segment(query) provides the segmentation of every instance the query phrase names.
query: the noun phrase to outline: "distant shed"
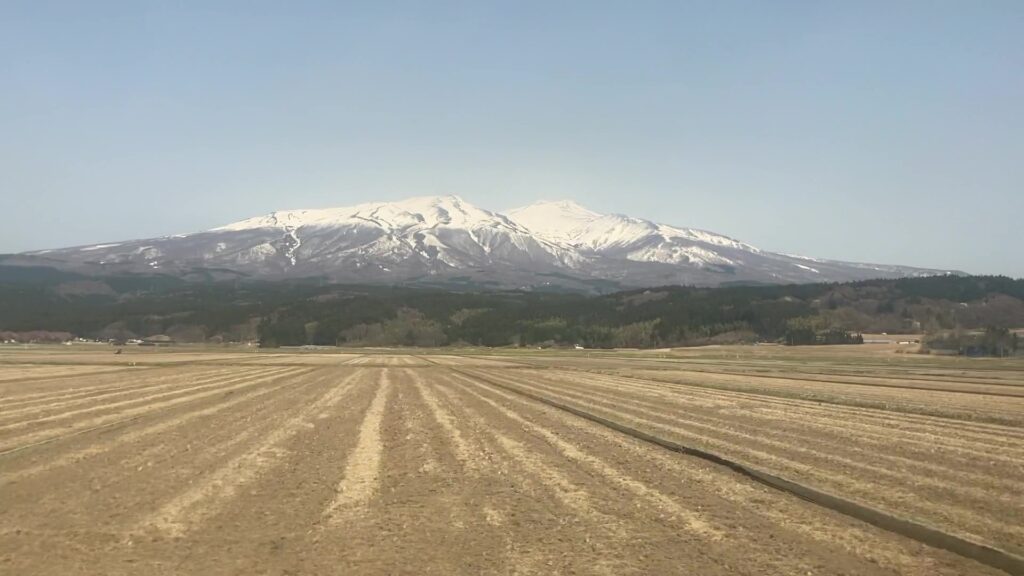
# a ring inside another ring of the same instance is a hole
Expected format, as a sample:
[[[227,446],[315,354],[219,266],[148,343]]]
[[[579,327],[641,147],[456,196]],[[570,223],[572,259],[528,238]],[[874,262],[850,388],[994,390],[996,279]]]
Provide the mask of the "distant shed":
[[[170,336],[159,334],[160,335],[155,335],[144,338],[139,345],[142,346],[152,346],[156,347],[163,346],[170,346],[176,343]]]

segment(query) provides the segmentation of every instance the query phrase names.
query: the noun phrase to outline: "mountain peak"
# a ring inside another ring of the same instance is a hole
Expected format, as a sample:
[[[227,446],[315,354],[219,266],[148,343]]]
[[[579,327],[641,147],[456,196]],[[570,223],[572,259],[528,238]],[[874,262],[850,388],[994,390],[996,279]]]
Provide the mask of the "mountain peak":
[[[438,195],[414,197],[396,201],[371,202],[336,208],[282,210],[236,222],[211,230],[213,232],[235,231],[272,228],[331,227],[349,224],[354,220],[363,222],[384,221],[401,226],[418,224],[427,226],[448,225],[464,225],[482,222],[490,222],[503,217],[477,207],[454,195]]]
[[[574,214],[580,217],[596,218],[602,215],[589,209],[573,200],[564,199],[562,200],[544,200],[535,202],[527,206],[508,211],[510,215],[518,213],[533,212],[538,212],[542,211],[551,213]]]
[[[464,206],[473,206],[457,195],[430,195],[428,196],[418,196],[395,201],[385,202],[369,203],[375,205],[391,205],[399,207],[416,209],[426,207],[433,207],[454,208]]]
[[[603,218],[601,214],[594,212],[572,200],[560,200],[556,201],[541,201],[519,208],[508,211],[508,216],[514,221],[523,225],[532,231],[541,234],[563,241],[571,240],[577,235],[579,231],[594,221]]]

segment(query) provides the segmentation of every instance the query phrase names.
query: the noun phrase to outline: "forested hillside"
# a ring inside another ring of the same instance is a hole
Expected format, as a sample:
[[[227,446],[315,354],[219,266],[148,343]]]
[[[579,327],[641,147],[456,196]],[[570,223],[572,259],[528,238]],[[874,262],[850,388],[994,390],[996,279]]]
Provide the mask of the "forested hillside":
[[[1024,326],[1024,281],[1001,277],[968,277],[952,276],[830,284],[709,288],[665,287],[623,292],[601,296],[529,292],[458,292],[394,287],[390,288],[324,284],[316,282],[187,282],[163,276],[129,276],[90,278],[42,270],[0,270],[0,332],[19,333],[34,331],[66,332],[81,337],[116,340],[165,334],[180,342],[260,341],[263,346],[302,345],[387,345],[438,346],[458,344],[493,346],[583,345],[589,347],[651,347],[691,345],[720,342],[791,341],[802,334],[825,335],[842,331],[935,333],[942,330]]]

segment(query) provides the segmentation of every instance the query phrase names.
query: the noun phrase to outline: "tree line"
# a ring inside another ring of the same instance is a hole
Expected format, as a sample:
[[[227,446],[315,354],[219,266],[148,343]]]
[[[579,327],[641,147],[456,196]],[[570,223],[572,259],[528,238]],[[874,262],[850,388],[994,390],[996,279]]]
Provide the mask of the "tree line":
[[[335,345],[346,346],[583,346],[591,348],[631,347],[641,348],[766,341],[793,344],[857,343],[862,332],[938,333],[994,327],[1004,329],[1024,326],[1024,280],[990,276],[969,277],[955,276],[805,285],[733,286],[714,288],[672,286],[626,291],[596,296],[573,293],[513,291],[448,291],[402,286],[333,285],[318,280],[279,282],[252,281],[188,282],[173,278],[125,276],[88,280],[27,274],[11,279],[0,266],[0,329],[12,332],[49,331],[102,340],[140,338],[164,333],[181,342],[257,341],[263,346]]]

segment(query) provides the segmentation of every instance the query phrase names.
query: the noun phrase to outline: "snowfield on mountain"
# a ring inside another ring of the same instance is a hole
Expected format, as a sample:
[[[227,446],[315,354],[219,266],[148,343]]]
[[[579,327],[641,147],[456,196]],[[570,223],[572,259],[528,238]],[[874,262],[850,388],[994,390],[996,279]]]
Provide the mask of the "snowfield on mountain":
[[[4,259],[5,264],[40,265],[91,273],[156,272],[177,275],[240,276],[270,279],[320,277],[336,282],[401,283],[536,289],[555,287],[599,292],[625,287],[677,284],[710,285],[739,282],[794,283],[943,274],[947,271],[898,266],[850,263],[766,252],[747,243],[712,232],[668,225],[622,215],[596,213],[572,201],[540,202],[502,214],[480,208],[456,196],[438,196],[324,209],[278,211],[198,233],[25,253]]]

